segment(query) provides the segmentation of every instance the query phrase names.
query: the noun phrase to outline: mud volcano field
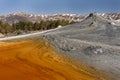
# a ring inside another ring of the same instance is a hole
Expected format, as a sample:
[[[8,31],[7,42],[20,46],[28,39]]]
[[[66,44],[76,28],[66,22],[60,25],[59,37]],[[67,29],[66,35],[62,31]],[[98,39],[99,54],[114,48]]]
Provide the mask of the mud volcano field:
[[[46,31],[42,33],[33,34],[25,36],[16,37],[8,38],[4,38],[0,39],[0,80],[119,80],[120,76],[120,46],[119,48],[120,40],[120,26],[116,25],[100,16],[96,14],[91,14],[82,21],[78,23],[59,28],[52,30]]]

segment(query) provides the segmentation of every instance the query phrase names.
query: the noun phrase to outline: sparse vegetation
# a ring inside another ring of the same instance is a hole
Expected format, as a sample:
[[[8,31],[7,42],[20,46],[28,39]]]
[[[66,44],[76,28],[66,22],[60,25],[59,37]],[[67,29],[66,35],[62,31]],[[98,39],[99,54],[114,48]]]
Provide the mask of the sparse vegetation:
[[[70,22],[66,20],[61,20],[51,21],[47,20],[49,21],[42,21],[38,23],[39,22],[32,23],[34,22],[22,22],[14,23],[11,25],[7,23],[2,23],[4,22],[0,21],[0,33],[5,34],[3,35],[8,35],[12,33],[18,34],[31,32],[32,31],[38,31],[52,29],[58,27],[59,25],[64,26],[75,22]]]

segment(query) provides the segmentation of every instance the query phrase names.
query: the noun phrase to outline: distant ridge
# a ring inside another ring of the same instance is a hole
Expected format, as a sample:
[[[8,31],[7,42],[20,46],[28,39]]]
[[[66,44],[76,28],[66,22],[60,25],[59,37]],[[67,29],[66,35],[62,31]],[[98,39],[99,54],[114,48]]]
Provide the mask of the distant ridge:
[[[6,22],[10,24],[15,23],[20,21],[25,22],[30,22],[28,21],[33,22],[40,22],[42,20],[66,20],[78,22],[83,20],[87,15],[83,14],[85,15],[79,14],[53,14],[49,15],[43,14],[30,14],[22,12],[18,12],[14,13],[6,15],[2,15],[0,16],[0,20],[3,20],[1,21]],[[120,13],[119,12],[117,13],[98,13],[99,16],[100,15],[107,19],[111,20],[115,20],[119,21],[120,17]],[[93,13],[96,14],[97,14],[97,13]]]

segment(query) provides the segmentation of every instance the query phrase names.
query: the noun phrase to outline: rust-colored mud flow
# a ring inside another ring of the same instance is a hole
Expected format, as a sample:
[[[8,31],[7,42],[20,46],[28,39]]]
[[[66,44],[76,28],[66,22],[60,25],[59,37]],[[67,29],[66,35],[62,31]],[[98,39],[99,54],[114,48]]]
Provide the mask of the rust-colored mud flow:
[[[78,64],[72,62],[72,63],[68,60],[63,57],[52,48],[50,46],[48,43],[42,40],[38,41],[28,41],[10,42],[0,42],[0,80],[111,80],[107,77],[103,76],[100,72],[93,69],[93,70],[91,69],[87,66],[80,64],[79,63],[79,67],[75,66]]]

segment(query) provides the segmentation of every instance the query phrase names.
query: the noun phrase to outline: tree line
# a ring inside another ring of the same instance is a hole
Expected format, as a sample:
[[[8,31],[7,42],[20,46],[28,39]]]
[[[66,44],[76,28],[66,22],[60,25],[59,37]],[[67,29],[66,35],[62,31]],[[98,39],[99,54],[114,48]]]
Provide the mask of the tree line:
[[[21,22],[21,21],[17,23],[14,23],[11,25],[7,23],[5,23],[1,21],[0,22],[0,33],[4,34],[5,35],[12,33],[14,33],[19,34],[24,32],[25,33],[33,31],[38,31],[52,29],[58,27],[59,25],[64,26],[75,22],[70,22],[66,20],[61,20],[51,21],[47,20],[49,21],[43,21],[32,23],[34,22]]]

